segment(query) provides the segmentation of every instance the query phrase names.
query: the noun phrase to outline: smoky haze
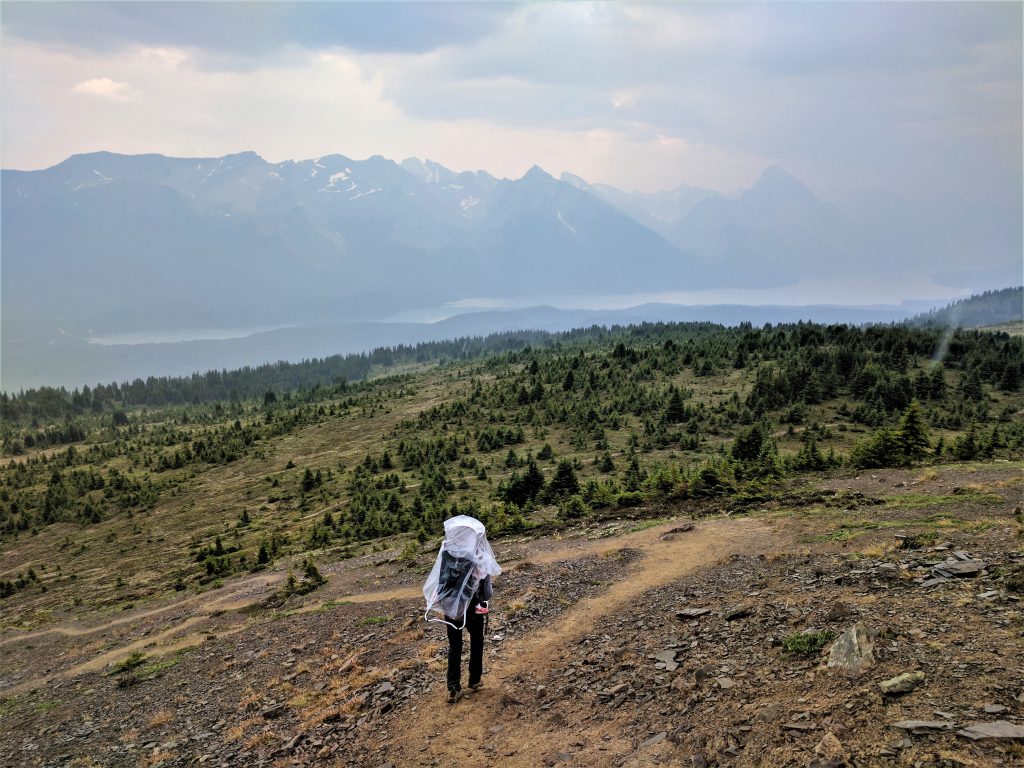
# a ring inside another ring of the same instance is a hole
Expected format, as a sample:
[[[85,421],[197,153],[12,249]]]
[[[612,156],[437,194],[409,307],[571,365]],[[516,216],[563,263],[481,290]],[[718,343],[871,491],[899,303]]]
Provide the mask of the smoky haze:
[[[77,381],[122,341],[194,341],[327,325],[440,319],[471,310],[523,310],[543,303],[566,309],[615,309],[652,304],[905,306],[891,315],[1021,281],[1021,5],[972,3],[646,4],[280,3],[35,3],[5,2],[2,24],[3,130],[3,386]],[[346,344],[373,342],[349,329]],[[116,370],[145,374],[141,363]]]

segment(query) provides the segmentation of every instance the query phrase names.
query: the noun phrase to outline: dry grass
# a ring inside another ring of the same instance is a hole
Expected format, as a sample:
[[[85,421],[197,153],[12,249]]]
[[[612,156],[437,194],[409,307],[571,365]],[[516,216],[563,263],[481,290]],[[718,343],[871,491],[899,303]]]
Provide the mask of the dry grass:
[[[330,661],[322,667],[328,674],[331,686],[319,692],[306,690],[299,693],[288,703],[301,711],[302,729],[311,728],[328,716],[345,717],[358,712],[365,697],[357,693],[391,676],[391,670],[379,667],[365,667],[358,662],[363,652],[357,651]],[[423,663],[424,652],[420,651],[415,658],[408,659],[398,665],[399,669]],[[408,644],[408,639],[394,637],[391,642],[400,642]],[[440,645],[435,645],[432,653],[436,652]]]
[[[152,753],[142,756],[139,761],[140,768],[146,768],[174,760],[179,756],[176,753],[156,748]]]
[[[388,671],[377,667],[371,667],[367,669],[363,668],[357,664],[352,666],[352,673],[346,682],[354,691],[368,686],[378,682],[388,676]]]
[[[238,730],[238,739],[243,737],[245,732],[249,730],[261,727],[266,721],[260,717],[250,717],[240,721],[236,727]]]
[[[875,559],[882,559],[897,548],[893,544],[884,543],[877,543],[866,546],[858,551],[864,556]]]
[[[163,709],[156,712],[148,718],[145,727],[148,731],[170,723],[173,719],[173,713],[169,710]]]
[[[300,691],[285,702],[291,707],[295,709],[303,709],[316,697],[313,691]]]
[[[436,659],[445,649],[445,645],[439,642],[431,642],[421,645],[417,651],[417,660],[421,663],[428,664]]]
[[[255,708],[263,698],[263,693],[250,688],[245,691],[242,699],[240,699],[236,709],[241,710],[246,710]]]
[[[247,740],[244,744],[245,750],[253,750],[263,746],[271,744],[279,740],[280,736],[276,732],[270,731],[266,731],[257,734]]]

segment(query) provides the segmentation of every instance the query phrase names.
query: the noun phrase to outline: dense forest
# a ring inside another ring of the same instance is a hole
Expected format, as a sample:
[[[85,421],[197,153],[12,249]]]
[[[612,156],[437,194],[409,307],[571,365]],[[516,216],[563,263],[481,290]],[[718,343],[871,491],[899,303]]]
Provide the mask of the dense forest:
[[[520,331],[392,347],[382,347],[367,353],[358,353],[306,360],[298,363],[278,362],[232,370],[210,371],[185,377],[151,377],[122,383],[100,384],[70,391],[61,387],[45,387],[30,389],[17,394],[0,393],[0,418],[6,424],[21,424],[26,420],[45,421],[65,419],[88,413],[99,413],[111,408],[203,403],[249,399],[262,396],[267,391],[284,392],[334,386],[342,383],[363,380],[374,373],[400,366],[454,360],[467,360],[529,345],[542,346],[551,343],[553,335],[543,331]]]

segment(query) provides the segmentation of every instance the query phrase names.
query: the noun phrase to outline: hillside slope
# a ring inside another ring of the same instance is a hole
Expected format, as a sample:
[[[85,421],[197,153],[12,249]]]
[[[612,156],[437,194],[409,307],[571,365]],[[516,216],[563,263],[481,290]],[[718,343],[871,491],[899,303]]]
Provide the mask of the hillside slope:
[[[286,572],[274,571],[271,581],[230,583],[198,603],[171,599],[159,610],[45,634],[6,634],[0,645],[7,670],[35,669],[40,676],[5,692],[0,714],[6,733],[0,756],[7,764],[46,765],[70,759],[82,765],[383,765],[636,766],[662,762],[747,766],[826,765],[1002,764],[1017,749],[1009,738],[974,741],[961,733],[980,722],[1021,729],[1020,677],[1004,656],[1014,641],[1015,593],[1024,564],[1012,543],[1022,491],[1020,466],[951,466],[938,472],[884,472],[872,477],[841,477],[796,489],[809,503],[767,503],[751,517],[639,524],[625,520],[576,528],[558,541],[514,537],[495,542],[507,572],[500,578],[487,641],[484,687],[451,706],[444,703],[444,632],[421,622],[418,587],[435,554],[430,544],[408,559],[395,548],[326,568],[327,586],[280,603],[277,588]],[[830,640],[799,652],[788,650],[859,625],[874,639],[873,659],[857,674],[828,667]],[[934,568],[954,551],[983,568],[971,578],[934,578]],[[906,694],[883,695],[879,684],[908,671],[923,673]],[[967,481],[981,498],[950,506],[945,494]],[[685,504],[659,510],[662,516],[701,514]]]
[[[944,363],[930,359],[947,334],[936,329],[802,325],[765,328],[670,324],[580,331],[553,337],[497,337],[494,348],[442,344],[304,365],[2,397],[5,459],[0,466],[0,685],[1,763],[149,765],[320,763],[343,765],[450,763],[454,751],[476,763],[622,765],[653,759],[790,766],[841,749],[865,766],[935,761],[940,753],[992,765],[1004,743],[970,746],[945,725],[926,737],[889,733],[893,721],[938,717],[961,728],[992,713],[1017,723],[1019,676],[1004,660],[1013,642],[1022,567],[1014,516],[1022,501],[1024,441],[1021,338],[971,330],[951,334]],[[504,566],[487,659],[490,686],[448,710],[439,701],[443,636],[422,624],[419,592],[445,518],[463,512],[485,521]],[[876,636],[876,665],[855,683],[818,668],[824,646],[858,619]],[[889,702],[876,691],[881,680],[920,669],[927,677],[919,692]],[[465,729],[449,740],[435,736],[456,717]],[[364,382],[335,380],[358,371]]]

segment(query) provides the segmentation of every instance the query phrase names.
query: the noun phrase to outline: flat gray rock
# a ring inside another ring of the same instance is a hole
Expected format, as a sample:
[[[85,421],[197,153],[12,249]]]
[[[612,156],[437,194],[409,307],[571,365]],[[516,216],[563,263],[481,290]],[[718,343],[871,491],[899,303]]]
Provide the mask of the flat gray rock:
[[[891,727],[912,733],[917,734],[946,731],[950,730],[954,727],[952,723],[935,721],[905,720],[892,723]]]
[[[641,748],[653,746],[665,740],[667,736],[667,732],[663,731],[650,737],[643,742],[642,741]]]
[[[991,739],[1024,740],[1024,727],[1004,720],[987,723],[976,723],[957,732],[957,735],[974,740]]]
[[[756,612],[756,608],[752,602],[745,602],[731,607],[724,612],[723,617],[726,621],[731,621],[749,616]]]
[[[987,566],[986,561],[976,560],[967,560],[963,561],[948,561],[940,564],[933,567],[933,571],[936,575],[948,577],[971,577],[980,574]]]
[[[702,616],[711,612],[712,609],[700,607],[695,607],[691,608],[685,608],[676,612],[676,617],[682,619],[696,618]]]
[[[678,668],[679,664],[675,662],[676,650],[664,650],[654,654],[654,657],[657,661],[662,663],[667,671],[673,671]]]

